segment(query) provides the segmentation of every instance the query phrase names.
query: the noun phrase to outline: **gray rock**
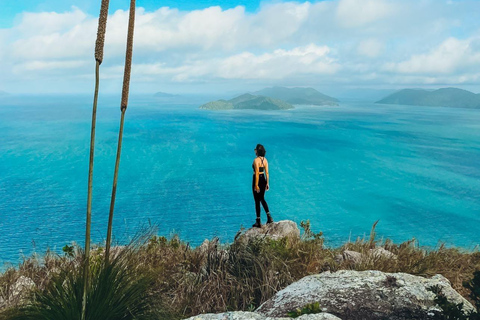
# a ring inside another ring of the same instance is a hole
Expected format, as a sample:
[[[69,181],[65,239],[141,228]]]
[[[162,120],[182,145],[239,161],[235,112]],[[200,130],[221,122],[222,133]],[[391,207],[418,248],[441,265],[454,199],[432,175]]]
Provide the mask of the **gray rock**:
[[[276,317],[283,316],[287,312],[303,306],[310,303],[319,302],[323,311],[331,313],[343,319],[367,319],[371,320],[382,319],[402,320],[421,319],[432,319],[440,310],[434,302],[435,294],[427,289],[437,284],[451,302],[464,304],[464,311],[470,311],[474,310],[473,306],[452,288],[448,280],[441,275],[437,275],[429,279],[402,273],[385,273],[378,271],[359,271],[343,270],[335,273],[326,272],[318,275],[308,276],[292,284],[279,292],[273,297],[260,306],[256,311],[270,317]]]
[[[11,295],[9,299],[9,301],[13,302],[14,303],[18,303],[18,302],[22,303],[26,296],[30,291],[36,287],[36,286],[33,280],[29,278],[24,276],[20,276],[17,280],[11,287]]]
[[[393,253],[387,250],[382,247],[376,247],[378,248],[371,249],[369,250],[369,254],[372,258],[377,259],[383,258],[388,259],[397,259],[397,256]]]
[[[367,262],[372,260],[385,259],[397,259],[397,256],[393,253],[381,247],[376,247],[378,248],[371,249],[365,254],[356,251],[346,250],[339,254],[335,256],[335,262],[340,263],[347,261],[351,262],[354,264],[358,264],[363,262]]]
[[[261,228],[251,228],[247,230],[236,238],[236,241],[248,241],[249,239],[256,238],[260,237],[261,238],[265,237],[270,239],[277,240],[281,239],[285,237],[289,239],[294,241],[300,239],[300,231],[294,221],[287,220],[283,220],[269,224],[263,224]]]
[[[354,251],[346,250],[341,254],[337,255],[335,259],[338,263],[340,263],[344,261],[349,261],[356,264],[361,262],[362,258],[362,254],[358,252]]]
[[[197,247],[197,251],[198,250],[203,253],[207,252],[209,249],[213,249],[218,247],[219,243],[219,239],[218,238],[214,238],[212,241],[205,239],[200,246]]]
[[[291,320],[292,318],[285,317],[277,318],[267,317],[263,315],[253,312],[248,312],[236,311],[234,312],[228,312],[216,314],[204,314],[196,316],[191,317],[185,320]],[[324,313],[318,313],[320,314],[303,315],[295,319],[302,320],[342,320],[337,317],[330,314]]]

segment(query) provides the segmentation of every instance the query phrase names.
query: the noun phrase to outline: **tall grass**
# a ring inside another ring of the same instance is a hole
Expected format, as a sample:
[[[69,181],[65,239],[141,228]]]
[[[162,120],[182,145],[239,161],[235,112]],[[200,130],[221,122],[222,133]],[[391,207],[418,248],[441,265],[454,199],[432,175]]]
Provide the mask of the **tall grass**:
[[[155,303],[150,291],[154,280],[153,274],[139,264],[138,257],[139,246],[133,243],[125,247],[118,247],[113,257],[108,265],[104,263],[103,250],[97,250],[91,257],[88,271],[92,280],[88,282],[85,319],[90,320],[108,320],[155,319],[153,312]],[[27,298],[28,303],[19,303],[2,314],[1,319],[18,320],[22,319],[51,320],[70,320],[81,319],[83,310],[82,305],[84,277],[83,271],[85,258],[83,251],[72,259],[66,258],[58,258],[62,263],[54,269],[48,271],[45,283],[32,292]],[[30,262],[30,266],[36,264]],[[14,271],[8,270],[10,274]]]

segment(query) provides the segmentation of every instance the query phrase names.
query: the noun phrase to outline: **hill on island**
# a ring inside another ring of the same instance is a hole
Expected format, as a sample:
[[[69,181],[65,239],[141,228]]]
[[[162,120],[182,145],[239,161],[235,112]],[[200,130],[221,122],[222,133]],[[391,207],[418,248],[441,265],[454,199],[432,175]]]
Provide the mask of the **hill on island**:
[[[218,110],[241,109],[271,110],[280,110],[293,109],[294,107],[290,104],[284,101],[268,97],[256,95],[248,94],[248,93],[229,100],[220,100],[214,101],[201,105],[200,109]]]
[[[154,95],[154,97],[161,98],[174,97],[178,96],[173,94],[162,92],[156,92]]]
[[[291,104],[306,105],[323,105],[338,106],[338,100],[334,98],[321,93],[313,88],[305,88],[297,87],[293,88],[279,87],[273,87],[269,88],[266,88],[256,92],[253,94],[265,96],[285,101]]]
[[[429,106],[451,107],[458,108],[480,108],[480,95],[466,90],[455,88],[441,88],[441,89],[430,91],[422,89],[404,89],[394,93],[376,102],[382,104],[399,104],[406,105]]]

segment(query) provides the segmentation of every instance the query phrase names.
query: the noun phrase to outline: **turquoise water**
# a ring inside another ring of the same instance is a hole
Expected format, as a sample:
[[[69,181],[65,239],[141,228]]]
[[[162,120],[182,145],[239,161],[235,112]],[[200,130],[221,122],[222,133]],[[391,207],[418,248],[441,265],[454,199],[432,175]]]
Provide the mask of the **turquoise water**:
[[[421,245],[434,246],[440,242],[470,248],[480,243],[480,110],[378,105],[367,103],[345,103],[338,107],[301,107],[288,111],[230,111],[214,112],[197,109],[198,105],[166,105],[152,98],[131,98],[127,112],[114,222],[114,234],[117,241],[126,241],[142,227],[157,223],[159,234],[168,235],[175,232],[195,246],[207,238],[218,236],[224,241],[231,241],[240,226],[250,227],[254,220],[254,204],[251,189],[253,149],[258,142],[265,145],[271,173],[271,190],[265,195],[275,220],[290,219],[298,222],[309,219],[315,231],[323,231],[329,244],[335,245],[368,233],[373,223],[378,219],[377,235],[399,242],[415,237]],[[0,262],[16,262],[22,254],[44,251],[47,247],[59,251],[63,245],[75,241],[83,245],[85,221],[91,105],[91,97],[25,97],[9,97],[0,104]],[[92,241],[97,243],[105,240],[120,113],[118,99],[104,98],[99,104],[94,175]]]

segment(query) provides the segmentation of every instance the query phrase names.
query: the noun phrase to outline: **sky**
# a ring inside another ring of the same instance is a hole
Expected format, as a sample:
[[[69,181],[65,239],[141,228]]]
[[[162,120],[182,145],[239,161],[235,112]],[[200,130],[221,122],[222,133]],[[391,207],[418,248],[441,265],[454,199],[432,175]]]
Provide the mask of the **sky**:
[[[173,93],[205,93],[250,91],[273,85],[313,87],[328,93],[343,88],[399,89],[416,87],[433,88],[452,86],[480,92],[480,1],[448,0],[340,0],[303,2],[275,1],[167,1],[137,0],[131,93],[151,93],[159,91]],[[94,49],[100,0],[0,0],[0,90],[14,94],[93,93],[95,61]],[[111,0],[107,25],[104,60],[101,66],[101,91],[109,93],[120,92],[123,73],[129,0]]]

